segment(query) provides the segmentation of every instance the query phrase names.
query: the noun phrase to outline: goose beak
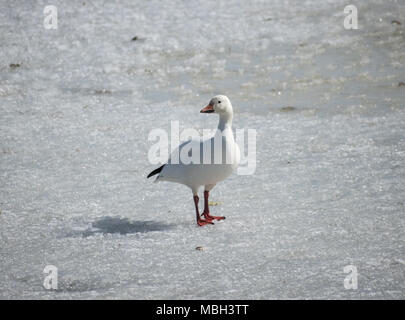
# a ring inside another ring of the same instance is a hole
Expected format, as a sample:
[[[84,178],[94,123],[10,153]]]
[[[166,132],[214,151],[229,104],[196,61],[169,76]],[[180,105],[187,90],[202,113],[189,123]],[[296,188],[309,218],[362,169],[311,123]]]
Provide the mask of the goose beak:
[[[213,113],[214,111],[213,106],[209,104],[210,105],[208,105],[202,109],[201,108],[200,113]]]

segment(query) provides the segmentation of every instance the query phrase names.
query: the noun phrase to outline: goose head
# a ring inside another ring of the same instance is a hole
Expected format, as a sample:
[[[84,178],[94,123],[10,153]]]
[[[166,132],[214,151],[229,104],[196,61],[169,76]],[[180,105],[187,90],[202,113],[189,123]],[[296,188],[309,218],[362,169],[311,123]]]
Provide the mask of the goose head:
[[[217,95],[210,100],[209,104],[200,111],[202,113],[216,113],[220,115],[221,116],[232,116],[233,112],[232,106],[230,101],[229,98],[224,95]]]

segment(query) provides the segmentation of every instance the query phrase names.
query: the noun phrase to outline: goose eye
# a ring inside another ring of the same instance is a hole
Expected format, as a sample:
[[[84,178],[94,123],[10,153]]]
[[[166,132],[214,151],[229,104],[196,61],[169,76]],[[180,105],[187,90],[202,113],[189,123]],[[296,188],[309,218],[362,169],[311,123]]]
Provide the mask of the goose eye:
[[[218,101],[219,105],[221,102],[222,101]]]

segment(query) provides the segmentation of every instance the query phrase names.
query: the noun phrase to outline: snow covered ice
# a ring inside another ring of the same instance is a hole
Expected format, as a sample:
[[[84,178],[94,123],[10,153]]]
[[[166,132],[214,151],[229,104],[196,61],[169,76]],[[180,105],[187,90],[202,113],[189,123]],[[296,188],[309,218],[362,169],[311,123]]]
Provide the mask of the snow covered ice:
[[[203,1],[51,1],[58,8],[58,29],[49,31],[43,26],[45,1],[0,2],[0,298],[5,299],[299,299],[405,299],[405,28],[405,1],[350,1],[358,8],[359,30],[347,30],[343,27],[345,0]],[[151,143],[147,134],[155,128],[170,129],[170,121],[179,121],[181,128],[216,128],[218,118],[198,113],[214,94],[226,94],[231,99],[235,112],[233,127],[257,130],[257,163],[254,175],[233,175],[213,189],[210,200],[218,202],[211,213],[228,217],[225,221],[201,228],[197,228],[191,192],[185,186],[167,183],[154,184],[145,176],[157,166],[150,164],[147,156]],[[58,267],[58,290],[46,290],[43,286],[45,265]],[[358,267],[358,289],[345,289],[346,265]]]

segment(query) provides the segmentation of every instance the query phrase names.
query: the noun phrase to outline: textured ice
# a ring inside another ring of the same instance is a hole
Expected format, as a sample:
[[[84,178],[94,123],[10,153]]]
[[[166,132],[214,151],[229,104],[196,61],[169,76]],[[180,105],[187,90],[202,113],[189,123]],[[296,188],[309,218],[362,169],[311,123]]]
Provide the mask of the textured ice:
[[[59,10],[58,30],[46,30],[43,26],[43,9],[49,1],[0,2],[0,298],[11,299],[114,298],[137,299],[227,298],[231,299],[310,298],[343,299],[364,298],[405,299],[405,104],[405,1],[351,1],[359,11],[359,30],[343,29],[344,7],[349,3],[340,0],[276,1],[69,1],[51,1]],[[227,216],[226,220],[204,228],[196,227],[191,192],[184,186],[166,183],[153,184],[145,175],[156,167],[148,163],[148,133],[155,128],[169,129],[171,120],[180,121],[180,128],[216,128],[217,117],[199,114],[199,110],[218,92],[229,96],[236,112],[233,127],[257,129],[257,169],[253,176],[232,176],[212,190],[213,214]],[[44,266],[55,265],[60,273],[57,291],[44,290]],[[346,290],[343,284],[346,264],[358,267],[358,290]]]

